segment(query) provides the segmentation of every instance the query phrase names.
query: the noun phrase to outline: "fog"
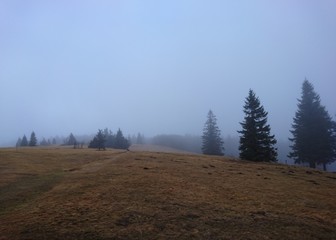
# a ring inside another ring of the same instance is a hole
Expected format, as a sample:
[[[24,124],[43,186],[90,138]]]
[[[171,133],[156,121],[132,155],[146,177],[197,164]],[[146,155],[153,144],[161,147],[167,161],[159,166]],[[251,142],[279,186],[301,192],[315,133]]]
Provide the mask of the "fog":
[[[301,91],[301,85],[305,78],[312,82],[324,105],[333,117],[336,113],[335,98],[336,68],[336,1],[291,0],[271,1],[198,1],[194,0],[178,1],[79,1],[1,0],[0,8],[0,145],[5,146],[34,131],[38,138],[54,136],[67,136],[71,132],[77,135],[92,134],[105,127],[114,130],[121,128],[126,136],[141,133],[148,137],[160,134],[201,135],[208,110],[213,109],[223,136],[236,136],[243,118],[243,104],[250,88],[256,92],[269,116],[272,133],[280,140],[287,140]]]

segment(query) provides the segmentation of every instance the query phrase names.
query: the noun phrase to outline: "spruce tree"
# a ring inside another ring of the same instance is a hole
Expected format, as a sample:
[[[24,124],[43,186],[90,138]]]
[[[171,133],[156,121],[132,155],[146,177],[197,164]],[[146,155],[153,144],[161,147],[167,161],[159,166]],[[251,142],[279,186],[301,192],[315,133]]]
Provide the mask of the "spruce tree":
[[[240,139],[240,144],[239,148],[240,154],[240,158],[242,159],[254,161],[263,161],[270,162],[277,161],[277,150],[274,146],[277,142],[274,136],[270,134],[270,125],[267,124],[267,117],[268,113],[266,112],[261,104],[259,99],[250,88],[249,94],[245,101],[244,110],[245,115],[244,120],[241,124],[242,130],[237,132],[241,134]]]
[[[217,121],[216,117],[213,112],[210,109],[207,116],[207,120],[204,126],[202,138],[202,150],[203,154],[212,155],[217,155],[221,156],[225,154],[223,152],[224,150],[223,143],[224,145],[224,143],[221,137],[221,133],[220,130],[217,125]]]
[[[306,79],[304,80],[302,87],[301,99],[298,100],[298,109],[293,120],[292,128],[291,132],[293,136],[290,140],[293,144],[291,147],[292,151],[289,153],[289,157],[295,160],[295,163],[299,164],[304,163],[308,163],[311,168],[315,168],[317,164],[323,164],[325,170],[326,168],[326,164],[333,162],[336,156],[336,141],[335,126],[327,110],[321,104],[319,95],[315,92],[312,84]]]
[[[29,146],[31,146],[32,147],[37,145],[37,139],[35,134],[34,131],[31,133],[30,141],[29,142]]]
[[[72,133],[70,133],[69,137],[67,137],[65,141],[65,145],[73,145],[77,144],[77,140],[76,139]]]
[[[115,142],[115,148],[118,149],[128,149],[130,145],[129,141],[124,137],[122,132],[119,127],[116,135]]]
[[[21,142],[21,146],[23,147],[28,146],[28,141],[26,136],[24,135]]]

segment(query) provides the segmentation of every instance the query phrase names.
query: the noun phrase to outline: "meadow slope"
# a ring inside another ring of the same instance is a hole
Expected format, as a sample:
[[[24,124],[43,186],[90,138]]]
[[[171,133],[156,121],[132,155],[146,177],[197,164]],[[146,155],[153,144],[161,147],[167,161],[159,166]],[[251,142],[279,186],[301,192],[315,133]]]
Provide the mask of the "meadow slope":
[[[216,157],[177,153],[147,152],[135,151],[127,152],[116,150],[98,151],[90,149],[40,148],[23,148],[19,149],[0,149],[0,239],[164,239],[336,239],[336,174],[323,172],[310,169],[277,164],[255,163],[221,157]]]

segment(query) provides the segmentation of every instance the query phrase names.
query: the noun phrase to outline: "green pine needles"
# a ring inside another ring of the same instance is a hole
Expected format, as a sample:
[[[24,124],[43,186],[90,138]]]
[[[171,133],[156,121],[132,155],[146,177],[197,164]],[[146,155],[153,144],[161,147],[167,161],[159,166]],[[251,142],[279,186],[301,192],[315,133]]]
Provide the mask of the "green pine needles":
[[[246,160],[265,162],[272,162],[277,161],[277,149],[275,148],[276,140],[274,136],[270,134],[270,125],[267,124],[267,116],[268,114],[260,103],[259,99],[250,88],[249,94],[245,101],[244,110],[245,116],[244,120],[241,124],[242,130],[237,132],[241,134],[240,139],[240,144],[239,148],[240,154],[240,158]]]

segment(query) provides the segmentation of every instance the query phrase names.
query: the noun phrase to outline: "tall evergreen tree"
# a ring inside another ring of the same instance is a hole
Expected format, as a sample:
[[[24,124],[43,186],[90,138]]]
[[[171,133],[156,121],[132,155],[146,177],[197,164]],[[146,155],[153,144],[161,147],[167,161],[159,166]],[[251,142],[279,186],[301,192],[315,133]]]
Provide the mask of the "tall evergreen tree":
[[[129,141],[124,137],[122,132],[119,127],[116,135],[115,142],[115,148],[118,149],[128,149],[130,145]]]
[[[203,154],[212,155],[217,155],[221,156],[224,155],[224,146],[223,148],[224,143],[221,137],[221,133],[220,130],[217,125],[217,119],[212,110],[209,110],[207,117],[207,120],[204,126],[202,138],[202,150]]]
[[[315,168],[317,164],[323,164],[325,170],[327,164],[335,161],[336,153],[336,141],[335,126],[327,110],[321,104],[319,95],[315,92],[312,84],[306,79],[304,80],[302,87],[301,99],[298,100],[298,109],[293,120],[292,128],[291,132],[293,136],[290,140],[293,144],[291,147],[292,151],[289,153],[289,157],[295,160],[295,163],[308,163],[311,168]]]
[[[28,146],[28,141],[26,136],[24,135],[21,142],[21,146],[26,147],[24,146]]]
[[[241,124],[242,130],[237,132],[241,134],[240,139],[240,144],[239,148],[240,154],[240,158],[242,159],[254,161],[264,161],[268,162],[273,161],[277,161],[277,150],[274,146],[277,142],[274,136],[270,134],[270,125],[267,124],[267,117],[268,113],[266,112],[261,104],[259,99],[250,88],[249,94],[245,101],[244,110],[245,115],[244,120]]]
[[[29,142],[29,146],[36,146],[37,144],[37,140],[34,130],[31,134],[30,141]]]

